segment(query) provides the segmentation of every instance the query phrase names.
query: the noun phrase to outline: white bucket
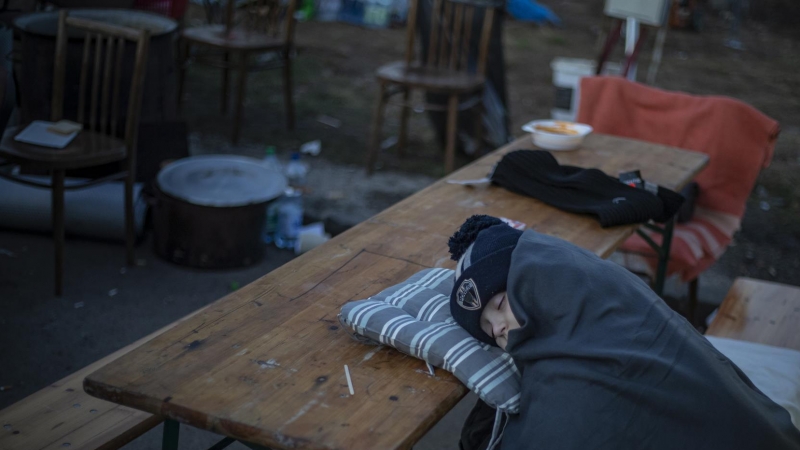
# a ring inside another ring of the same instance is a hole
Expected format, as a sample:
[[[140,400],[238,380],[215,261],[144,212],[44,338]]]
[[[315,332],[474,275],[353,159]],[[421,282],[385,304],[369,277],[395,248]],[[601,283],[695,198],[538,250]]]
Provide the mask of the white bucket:
[[[555,91],[554,107],[551,111],[551,117],[556,120],[574,121],[578,110],[580,94],[580,79],[587,76],[594,76],[596,71],[596,60],[557,57],[550,63],[553,71],[553,83]],[[606,62],[603,69],[603,75],[617,75],[621,73],[621,67],[618,63]]]

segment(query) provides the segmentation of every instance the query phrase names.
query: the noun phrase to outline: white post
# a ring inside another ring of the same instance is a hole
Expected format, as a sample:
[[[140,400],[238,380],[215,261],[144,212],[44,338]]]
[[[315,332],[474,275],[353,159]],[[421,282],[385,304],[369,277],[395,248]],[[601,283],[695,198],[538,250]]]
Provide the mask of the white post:
[[[626,18],[625,47],[625,56],[629,58],[634,51],[639,32],[639,23],[637,19],[630,17]],[[637,63],[633,61],[630,66],[627,76],[628,80],[635,81],[636,79]]]
[[[651,85],[655,84],[656,75],[662,58],[664,45],[668,26],[669,25],[665,24],[659,28],[651,61],[647,76],[647,84]]]

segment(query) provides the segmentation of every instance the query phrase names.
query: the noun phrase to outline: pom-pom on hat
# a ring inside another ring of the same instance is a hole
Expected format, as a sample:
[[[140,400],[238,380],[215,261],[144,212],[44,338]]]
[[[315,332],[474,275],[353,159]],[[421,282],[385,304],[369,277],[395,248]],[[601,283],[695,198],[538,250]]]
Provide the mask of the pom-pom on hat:
[[[507,280],[511,262],[511,256],[522,232],[513,228],[497,218],[485,215],[476,215],[469,218],[450,239],[448,243],[452,259],[458,261],[455,273],[456,280],[450,298],[450,306],[451,314],[456,322],[473,336],[483,342],[496,346],[496,342],[480,328],[480,320],[483,310],[494,295],[506,290]]]

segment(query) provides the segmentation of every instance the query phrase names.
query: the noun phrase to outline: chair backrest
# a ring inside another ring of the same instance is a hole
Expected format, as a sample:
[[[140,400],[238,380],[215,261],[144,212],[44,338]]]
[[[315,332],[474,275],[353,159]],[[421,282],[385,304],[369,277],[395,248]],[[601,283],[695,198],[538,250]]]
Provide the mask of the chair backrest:
[[[710,157],[708,166],[695,178],[700,187],[697,206],[742,218],[747,200],[761,169],[769,165],[779,130],[779,123],[739,100],[720,96],[699,96],[661,90],[626,80],[620,77],[588,77],[581,80],[579,109],[576,121],[591,125],[596,132],[637,139],[704,153]]]
[[[225,31],[227,35],[235,31],[269,36],[283,39],[288,47],[292,45],[296,19],[294,18],[297,0],[249,0],[243,3],[232,0],[228,0],[226,5],[225,18]]]
[[[70,17],[67,10],[60,11],[55,55],[53,93],[51,108],[51,120],[55,122],[65,117],[64,107],[67,69],[67,54],[70,29],[84,31],[78,96],[77,119],[88,130],[117,137],[121,111],[126,104],[124,138],[128,150],[128,158],[132,158],[135,147],[140,113],[149,43],[149,32],[78,17]],[[128,41],[135,44],[133,71],[130,75],[125,73],[124,57]],[[129,86],[122,86],[122,79],[131,79]],[[121,97],[127,91],[127,102],[122,102]]]
[[[406,40],[405,61],[408,65],[415,64],[419,66],[457,71],[463,71],[485,75],[487,55],[494,19],[494,14],[497,3],[477,0],[411,0],[409,8]],[[426,50],[416,53],[414,43],[418,17],[419,1],[432,2],[429,37]],[[471,59],[470,51],[471,41],[478,39],[478,50],[477,59]]]

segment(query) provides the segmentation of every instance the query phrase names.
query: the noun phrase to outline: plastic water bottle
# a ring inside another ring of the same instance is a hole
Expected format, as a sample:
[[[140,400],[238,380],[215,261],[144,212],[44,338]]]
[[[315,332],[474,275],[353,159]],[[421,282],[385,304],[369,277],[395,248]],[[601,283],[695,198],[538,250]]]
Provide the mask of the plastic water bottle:
[[[299,190],[288,188],[283,197],[278,208],[277,232],[275,238],[275,243],[278,248],[294,248],[297,239],[302,226],[303,216],[302,194]]]
[[[265,225],[262,234],[262,242],[269,244],[275,241],[278,228],[278,216],[279,210],[283,197],[281,196],[272,201],[267,208],[266,213]]]
[[[287,165],[284,172],[289,186],[296,189],[300,189],[304,188],[306,184],[307,168],[301,161],[300,153],[294,152],[291,157],[290,161]]]
[[[305,20],[309,20],[313,19],[315,12],[315,0],[302,0],[301,9]]]
[[[265,155],[262,161],[263,165],[279,173],[283,172],[282,171],[282,166],[276,155],[276,150],[274,146],[268,146],[265,151]]]
[[[266,210],[265,226],[262,235],[262,240],[266,243],[273,243],[277,229],[278,213],[278,209],[280,205],[281,199],[280,197],[270,203]],[[262,164],[269,169],[278,173],[282,173],[282,166],[276,155],[276,150],[274,146],[268,146],[265,151],[265,155],[262,160]]]

